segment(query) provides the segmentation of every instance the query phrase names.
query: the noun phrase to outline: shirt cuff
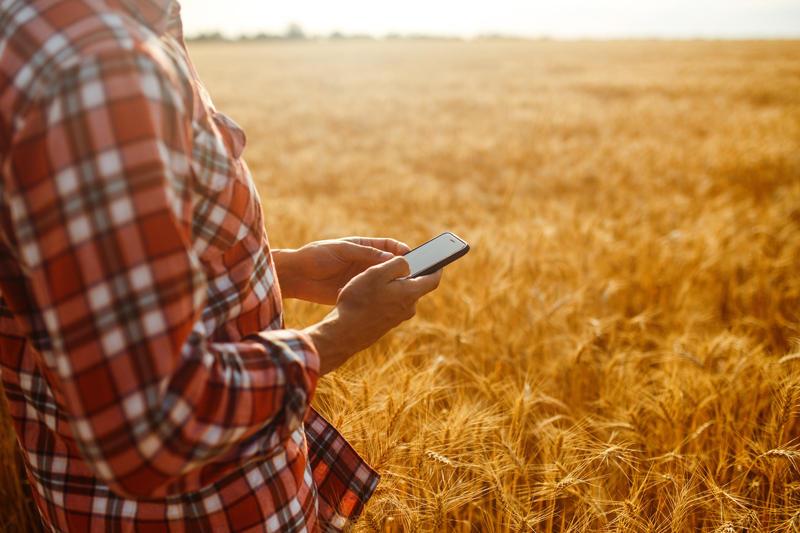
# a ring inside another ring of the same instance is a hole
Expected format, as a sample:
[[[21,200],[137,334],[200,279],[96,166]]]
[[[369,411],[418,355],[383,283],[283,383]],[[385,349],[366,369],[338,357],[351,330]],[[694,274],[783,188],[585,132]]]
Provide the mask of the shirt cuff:
[[[301,330],[270,330],[246,336],[243,340],[255,341],[264,346],[268,357],[272,358],[276,366],[283,370],[284,380],[283,386],[284,390],[285,427],[288,435],[300,428],[314,395],[319,377],[319,368],[320,364],[319,355],[309,335]]]

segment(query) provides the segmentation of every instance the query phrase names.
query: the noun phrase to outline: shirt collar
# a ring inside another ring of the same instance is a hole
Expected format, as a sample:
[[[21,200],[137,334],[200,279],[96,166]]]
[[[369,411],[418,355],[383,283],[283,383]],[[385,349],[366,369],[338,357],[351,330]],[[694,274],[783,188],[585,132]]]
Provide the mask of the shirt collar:
[[[138,20],[149,27],[160,36],[168,29],[171,9],[171,4],[176,3],[172,0],[105,0],[107,4],[118,9],[125,11]]]

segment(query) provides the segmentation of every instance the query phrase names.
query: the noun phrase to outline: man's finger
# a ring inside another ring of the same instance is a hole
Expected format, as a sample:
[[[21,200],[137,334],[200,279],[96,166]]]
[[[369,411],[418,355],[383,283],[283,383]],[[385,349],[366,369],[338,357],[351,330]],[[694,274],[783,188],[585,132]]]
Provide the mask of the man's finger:
[[[406,244],[390,238],[386,238],[382,239],[372,239],[372,246],[389,252],[395,255],[402,255],[410,251],[410,247]]]
[[[392,253],[374,247],[358,244],[348,241],[343,241],[337,252],[341,259],[348,262],[367,262],[373,264],[378,264],[388,260],[394,257]]]
[[[406,259],[401,256],[395,256],[394,258],[381,264],[370,267],[367,272],[387,282],[408,276],[410,273],[410,268]]]
[[[406,244],[390,238],[379,238],[357,237],[351,237],[344,240],[365,246],[370,246],[390,253],[394,255],[402,255],[410,251],[410,247]]]
[[[407,253],[412,250],[408,245],[402,242],[397,241],[393,241],[394,243],[394,251],[395,255],[402,255]]]

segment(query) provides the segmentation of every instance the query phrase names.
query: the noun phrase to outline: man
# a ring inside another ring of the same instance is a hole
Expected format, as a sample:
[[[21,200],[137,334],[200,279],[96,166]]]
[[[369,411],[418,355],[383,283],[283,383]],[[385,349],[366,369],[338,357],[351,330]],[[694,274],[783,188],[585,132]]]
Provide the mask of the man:
[[[407,281],[408,264],[400,257],[409,247],[390,239],[353,239],[315,243],[297,250],[269,251],[258,197],[243,160],[244,134],[229,118],[217,113],[200,84],[183,45],[178,3],[168,0],[7,0],[0,2],[0,365],[9,406],[44,525],[53,531],[337,531],[361,512],[378,479],[335,429],[309,407],[318,379],[413,314],[417,299],[437,286],[442,272]],[[300,298],[336,306],[323,321],[303,330],[282,330],[281,297]]]

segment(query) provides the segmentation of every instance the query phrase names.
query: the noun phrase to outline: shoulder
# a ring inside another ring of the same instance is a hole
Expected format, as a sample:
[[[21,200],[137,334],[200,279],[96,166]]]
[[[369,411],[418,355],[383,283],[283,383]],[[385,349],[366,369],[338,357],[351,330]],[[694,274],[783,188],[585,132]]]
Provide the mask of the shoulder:
[[[158,38],[148,27],[123,10],[113,8],[102,0],[10,0],[0,4],[0,61],[15,58],[17,62],[33,64],[42,69],[66,67],[86,56],[121,50],[132,50],[139,44]]]
[[[162,37],[127,12],[111,7],[102,0],[10,0],[0,4],[0,114],[7,115],[20,111],[29,103],[55,89],[62,76],[77,69],[88,71],[101,68],[105,62],[116,62],[127,56],[131,61],[149,63],[164,73],[179,88],[185,82],[186,74],[170,52]]]

